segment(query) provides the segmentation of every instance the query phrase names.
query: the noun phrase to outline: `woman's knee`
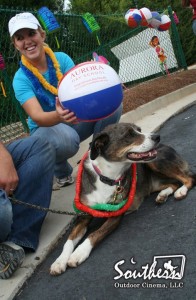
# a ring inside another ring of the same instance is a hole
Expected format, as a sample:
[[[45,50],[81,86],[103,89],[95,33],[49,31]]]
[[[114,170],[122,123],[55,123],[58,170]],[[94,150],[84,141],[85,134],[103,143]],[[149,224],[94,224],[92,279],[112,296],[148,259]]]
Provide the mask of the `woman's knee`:
[[[56,156],[62,156],[65,158],[69,158],[76,154],[79,148],[80,140],[79,136],[75,130],[71,127],[67,125],[63,124],[59,124],[54,126],[46,128],[47,127],[40,128],[36,130],[33,134],[33,136],[39,136],[43,137],[55,148],[56,152]]]
[[[69,158],[73,156],[78,152],[80,143],[80,139],[79,136],[75,130],[71,128],[72,129],[67,132],[63,132],[65,133],[60,136],[59,137],[59,141],[56,148],[57,150],[57,155],[63,156],[64,157]]]
[[[94,135],[102,131],[106,126],[117,123],[119,122],[122,112],[123,107],[121,104],[118,109],[111,115],[106,118],[101,120],[96,123],[94,130]]]
[[[103,118],[103,123],[105,123],[104,127],[105,126],[112,124],[118,123],[122,114],[122,112],[123,108],[122,103],[115,112],[111,115],[104,119]]]

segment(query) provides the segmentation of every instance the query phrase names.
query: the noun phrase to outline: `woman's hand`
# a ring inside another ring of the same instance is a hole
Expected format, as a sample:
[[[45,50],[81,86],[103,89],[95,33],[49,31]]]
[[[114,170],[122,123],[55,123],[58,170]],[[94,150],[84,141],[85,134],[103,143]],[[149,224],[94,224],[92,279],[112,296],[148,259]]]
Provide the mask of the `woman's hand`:
[[[78,122],[77,118],[74,113],[66,109],[63,109],[59,101],[58,96],[56,99],[56,110],[48,111],[50,112],[44,111],[43,110],[43,109],[38,101],[36,97],[32,97],[23,104],[23,108],[26,112],[28,116],[30,116],[35,123],[40,127],[48,127],[59,124],[60,123],[76,123]]]
[[[19,180],[14,164],[12,158],[10,154],[2,144],[0,144],[1,153],[0,160],[0,188],[4,190],[7,194],[8,195],[12,195],[18,184]]]
[[[61,105],[58,97],[56,97],[56,111],[59,117],[61,122],[72,123],[77,123],[77,118],[74,113],[75,112],[71,112],[67,109],[63,109]]]

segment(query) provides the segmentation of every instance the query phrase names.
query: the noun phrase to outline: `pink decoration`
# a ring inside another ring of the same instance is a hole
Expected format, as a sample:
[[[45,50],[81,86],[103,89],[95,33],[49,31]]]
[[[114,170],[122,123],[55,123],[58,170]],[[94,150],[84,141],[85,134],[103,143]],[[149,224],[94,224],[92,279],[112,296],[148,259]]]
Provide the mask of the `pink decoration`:
[[[0,70],[6,69],[5,68],[5,63],[3,58],[1,54],[0,55]]]

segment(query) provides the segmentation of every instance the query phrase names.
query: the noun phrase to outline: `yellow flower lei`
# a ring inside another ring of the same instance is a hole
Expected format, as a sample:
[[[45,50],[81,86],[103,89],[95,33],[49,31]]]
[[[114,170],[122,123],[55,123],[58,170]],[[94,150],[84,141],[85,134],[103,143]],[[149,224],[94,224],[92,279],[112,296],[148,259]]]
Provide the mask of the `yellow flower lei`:
[[[21,60],[23,65],[33,73],[36,78],[37,76],[37,78],[46,90],[50,91],[52,94],[57,95],[58,95],[58,93],[57,88],[52,85],[46,81],[46,80],[36,67],[35,67],[30,63],[28,61],[24,56],[25,55],[22,55]],[[54,53],[49,47],[45,46],[44,45],[44,50],[46,54],[50,57],[53,63],[53,65],[56,71],[56,74],[58,81],[59,82],[63,76],[63,75],[61,72],[59,64],[54,54]]]

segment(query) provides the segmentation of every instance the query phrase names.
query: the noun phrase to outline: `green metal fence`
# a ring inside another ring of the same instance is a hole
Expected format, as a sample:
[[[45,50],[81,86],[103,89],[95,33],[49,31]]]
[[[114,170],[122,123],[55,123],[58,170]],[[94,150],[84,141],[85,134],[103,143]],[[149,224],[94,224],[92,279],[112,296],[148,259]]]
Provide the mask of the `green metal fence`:
[[[163,45],[168,58],[168,66],[170,73],[187,67],[177,30],[172,14],[170,6],[168,10],[172,23],[169,31],[165,32],[161,32],[144,27],[138,27],[134,29],[129,28],[125,22],[124,15],[104,15],[94,16],[101,29],[95,33],[89,33],[82,21],[82,15],[72,15],[64,13],[54,14],[60,26],[59,31],[47,35],[47,42],[54,51],[61,51],[65,52],[72,57],[76,64],[82,62],[87,61],[92,59],[92,53],[95,52],[99,55],[104,55],[119,75],[123,83],[128,86],[162,75],[156,55],[153,51],[152,47],[149,46],[149,42],[153,35],[157,35]],[[1,82],[0,97],[0,113],[1,117],[0,124],[0,139],[6,142],[28,132],[26,121],[26,115],[15,98],[12,86],[12,80],[15,73],[19,66],[20,57],[11,43],[7,27],[9,19],[17,13],[24,11],[10,8],[4,8],[0,6],[0,32],[1,36],[0,45],[0,53],[2,54],[5,64],[5,68],[0,69],[0,78]],[[36,17],[38,12],[31,11]]]

